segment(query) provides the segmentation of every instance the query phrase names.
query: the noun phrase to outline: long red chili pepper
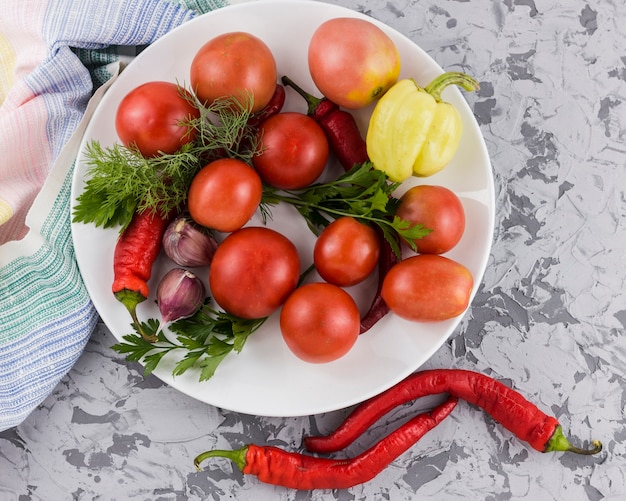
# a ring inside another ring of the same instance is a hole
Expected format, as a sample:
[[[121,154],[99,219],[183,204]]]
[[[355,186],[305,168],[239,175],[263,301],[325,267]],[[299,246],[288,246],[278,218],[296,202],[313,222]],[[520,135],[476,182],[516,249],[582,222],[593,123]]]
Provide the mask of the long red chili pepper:
[[[449,415],[456,405],[457,399],[451,398],[430,412],[419,414],[359,455],[350,459],[334,459],[314,457],[287,451],[273,446],[259,446],[252,444],[237,450],[213,450],[202,453],[195,458],[194,463],[198,471],[202,461],[212,457],[224,457],[231,460],[246,474],[256,475],[263,482],[290,488],[307,490],[314,489],[345,489],[366,482],[372,479],[394,460]]]
[[[497,380],[473,371],[449,369],[423,371],[415,373],[386,391],[360,404],[333,433],[327,436],[312,436],[304,438],[304,445],[309,451],[326,453],[340,450],[350,444],[372,424],[396,406],[426,395],[445,393],[464,400],[481,408],[520,439],[529,443],[532,447],[541,452],[566,451],[587,455],[599,453],[603,445],[598,441],[592,441],[592,449],[582,449],[571,445],[563,434],[562,428],[557,419],[544,413],[520,394]]]
[[[307,101],[308,109],[307,114],[313,118],[323,129],[329,142],[331,148],[346,172],[357,164],[361,164],[369,160],[364,139],[361,135],[355,120],[349,112],[341,110],[337,104],[325,98],[318,98],[306,92],[286,76],[281,78],[284,85],[290,86]]]
[[[170,217],[162,217],[147,210],[140,213],[136,212],[131,221],[121,234],[116,244],[113,261],[114,276],[112,290],[116,298],[127,308],[138,331],[145,339],[151,342],[156,342],[156,336],[146,335],[141,328],[141,324],[138,320],[136,312],[137,305],[146,300],[149,294],[149,288],[147,283],[151,275],[153,265],[161,249],[163,235],[170,220]]]

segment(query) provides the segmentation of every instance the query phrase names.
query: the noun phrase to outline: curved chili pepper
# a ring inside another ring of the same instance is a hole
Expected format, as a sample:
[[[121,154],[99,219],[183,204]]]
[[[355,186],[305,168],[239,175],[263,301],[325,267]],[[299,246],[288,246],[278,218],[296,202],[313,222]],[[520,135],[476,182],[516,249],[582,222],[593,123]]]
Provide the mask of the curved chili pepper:
[[[368,310],[361,319],[360,328],[360,334],[365,333],[382,318],[391,311],[381,296],[382,285],[385,277],[392,266],[399,262],[400,259],[393,250],[389,242],[385,239],[379,226],[374,225],[374,229],[377,231],[380,241],[380,252],[378,264],[378,284],[376,293]]]
[[[350,459],[334,459],[314,457],[288,451],[270,446],[259,446],[252,444],[237,450],[213,450],[205,452],[195,458],[194,463],[197,469],[201,471],[200,462],[212,457],[224,457],[233,461],[243,473],[255,475],[263,482],[290,488],[307,490],[314,489],[345,489],[371,480],[389,464],[448,416],[456,405],[457,399],[451,398],[428,413],[419,414],[359,455]]]
[[[114,278],[112,286],[112,291],[117,299],[127,308],[138,331],[148,342],[156,342],[156,336],[146,335],[141,328],[141,324],[138,320],[136,312],[137,305],[146,300],[149,294],[149,288],[147,283],[151,275],[152,267],[161,249],[163,235],[170,221],[170,217],[162,217],[147,210],[140,213],[136,212],[128,226],[124,229],[116,243],[113,260]]]
[[[309,451],[326,453],[340,450],[350,444],[378,419],[397,406],[423,396],[442,393],[446,393],[480,407],[508,430],[540,452],[565,451],[586,455],[596,454],[602,450],[602,444],[598,441],[592,441],[593,449],[581,449],[570,444],[563,434],[562,427],[554,417],[547,415],[517,392],[494,379],[473,371],[453,369],[440,369],[423,371],[415,373],[386,391],[360,404],[333,433],[327,436],[312,436],[304,438],[304,445]]]
[[[345,171],[349,171],[357,164],[361,164],[368,161],[367,147],[354,118],[349,112],[341,110],[339,106],[326,98],[318,98],[306,92],[286,76],[282,76],[281,80],[283,84],[291,87],[306,100],[308,107],[307,114],[315,120],[325,132],[331,148]]]
[[[284,105],[286,97],[285,87],[277,83],[273,96],[265,107],[256,113],[251,115],[248,119],[247,124],[254,127],[258,127],[262,122],[274,115],[278,114],[282,109]]]

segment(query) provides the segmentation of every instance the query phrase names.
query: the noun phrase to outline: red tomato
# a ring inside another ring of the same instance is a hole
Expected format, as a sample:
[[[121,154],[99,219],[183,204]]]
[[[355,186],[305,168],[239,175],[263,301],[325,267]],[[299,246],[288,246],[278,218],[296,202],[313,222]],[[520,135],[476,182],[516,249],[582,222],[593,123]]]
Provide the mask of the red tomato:
[[[252,216],[260,204],[262,193],[262,183],[260,178],[253,168],[241,160],[226,158],[214,161],[208,164],[199,171],[191,182],[188,194],[188,209],[191,216],[196,222],[204,226],[223,232],[232,232],[242,227]]]
[[[415,240],[419,253],[442,254],[453,248],[460,241],[465,229],[465,215],[463,206],[459,198],[450,190],[442,186],[420,185],[408,190],[402,197],[396,215],[401,218],[414,224],[420,224],[432,230],[426,237]]]
[[[277,80],[276,62],[270,49],[264,42],[252,34],[243,32],[231,32],[217,36],[206,43],[198,50],[191,63],[190,78],[192,87],[201,101],[211,103],[216,99],[231,96],[238,98],[243,105],[248,104],[249,94],[253,97],[251,113],[257,112],[268,104],[275,91]]]
[[[313,118],[303,114],[294,112],[285,112],[272,116],[263,122],[259,130],[261,152],[253,158],[253,163],[257,171],[266,183],[281,189],[297,189],[306,187],[315,181],[324,170],[329,156],[329,146],[325,133]]]
[[[380,240],[374,229],[351,217],[341,217],[332,222],[322,231],[317,240],[314,249],[314,264],[321,277],[328,282],[341,286],[349,286],[354,285],[362,281],[370,275],[377,265],[380,253]]]
[[[352,18],[333,18],[320,25],[311,38],[308,49],[308,64],[313,81],[325,97],[341,106],[350,109],[362,108],[383,95],[398,80],[400,69],[400,55],[395,43],[379,28],[367,20]]]
[[[209,271],[209,285],[213,298],[224,310],[239,317],[249,319],[264,318],[279,308],[296,287],[300,276],[300,262],[296,246],[283,235],[271,229],[263,227],[246,227],[232,233],[224,239],[215,252]]]
[[[470,271],[466,267],[459,263],[443,256],[431,254],[420,254],[406,259],[393,266],[385,276],[381,292],[381,296],[392,312],[405,319],[415,321],[439,321],[457,316],[464,312],[468,305],[473,285],[473,278]]]
[[[360,316],[358,308],[352,297],[340,287],[326,283],[310,283],[299,287],[289,297],[283,306],[280,316],[280,326],[282,335],[287,345],[296,356],[305,361],[313,363],[323,363],[335,360],[346,354],[355,343],[359,335],[360,325]]]
[[[180,89],[176,84],[162,81],[152,81],[140,85],[128,93],[119,104],[116,112],[115,125],[117,133],[123,144],[128,147],[135,145],[144,157],[150,157],[155,156],[161,152],[168,154],[174,153],[195,137],[194,131],[180,123],[199,116],[199,110],[193,106],[181,94],[184,90]]]

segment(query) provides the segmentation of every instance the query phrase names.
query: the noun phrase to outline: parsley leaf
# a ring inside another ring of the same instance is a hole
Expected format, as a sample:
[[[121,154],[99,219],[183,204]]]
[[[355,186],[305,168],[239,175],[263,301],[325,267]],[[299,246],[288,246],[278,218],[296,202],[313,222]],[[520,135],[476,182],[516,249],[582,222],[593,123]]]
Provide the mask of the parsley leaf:
[[[400,184],[390,182],[384,172],[372,168],[372,163],[366,162],[353,168],[335,180],[327,183],[314,184],[302,190],[290,190],[282,191],[265,186],[262,201],[263,215],[271,214],[269,207],[282,202],[290,204],[301,214],[313,232],[317,234],[334,219],[345,216],[354,217],[367,224],[374,224],[381,228],[384,237],[390,244],[395,254],[400,257],[399,237],[416,250],[414,240],[425,236],[432,231],[421,225],[414,225],[397,217],[395,213],[400,201],[392,195]]]
[[[135,334],[123,335],[123,341],[112,346],[112,350],[125,355],[128,361],[140,362],[144,364],[144,376],[151,374],[165,355],[180,349],[186,354],[174,365],[173,376],[181,375],[191,368],[200,368],[199,380],[203,381],[211,378],[222,361],[232,352],[241,352],[249,336],[265,322],[266,318],[247,320],[214,309],[209,306],[208,297],[201,309],[192,316],[172,323],[169,328],[175,335],[177,341],[172,341],[165,336],[158,320],[150,319],[140,325],[146,334],[157,335],[157,340],[154,344],[146,341],[135,327]]]

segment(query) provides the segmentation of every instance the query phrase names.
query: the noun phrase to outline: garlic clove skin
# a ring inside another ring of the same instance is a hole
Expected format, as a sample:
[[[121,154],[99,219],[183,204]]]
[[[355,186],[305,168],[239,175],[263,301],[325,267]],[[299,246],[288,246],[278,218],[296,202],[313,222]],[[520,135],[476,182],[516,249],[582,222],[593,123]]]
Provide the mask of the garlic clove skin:
[[[158,307],[161,313],[163,323],[169,323],[192,315],[197,312],[204,302],[205,296],[205,287],[203,283],[196,275],[189,271],[181,268],[174,268],[164,275],[158,285],[156,293]]]
[[[166,255],[174,262],[180,266],[189,267],[209,266],[218,244],[209,230],[199,225],[189,217],[183,215],[175,218],[168,226],[163,237],[163,249]]]

